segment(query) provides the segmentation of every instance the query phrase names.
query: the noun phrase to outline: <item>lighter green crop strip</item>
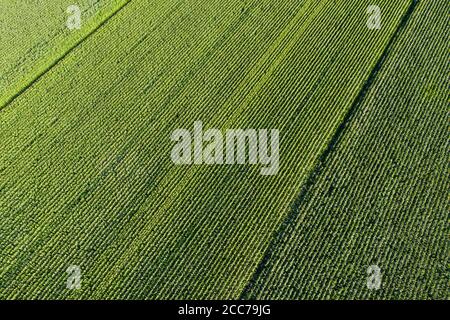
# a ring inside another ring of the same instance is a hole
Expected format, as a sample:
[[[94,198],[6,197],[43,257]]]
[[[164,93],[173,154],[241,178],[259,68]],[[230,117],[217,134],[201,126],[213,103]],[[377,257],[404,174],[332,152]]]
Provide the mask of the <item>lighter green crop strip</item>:
[[[326,121],[325,120],[325,122],[326,122]]]

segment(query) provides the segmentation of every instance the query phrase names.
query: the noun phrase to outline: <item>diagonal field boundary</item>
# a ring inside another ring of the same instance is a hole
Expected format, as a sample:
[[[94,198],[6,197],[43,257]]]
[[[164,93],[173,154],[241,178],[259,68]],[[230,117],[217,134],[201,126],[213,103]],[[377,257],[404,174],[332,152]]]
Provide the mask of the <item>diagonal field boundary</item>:
[[[317,163],[312,171],[309,175],[298,196],[292,204],[290,211],[278,229],[274,233],[270,242],[261,260],[251,278],[243,290],[239,298],[241,300],[253,298],[251,291],[268,265],[273,254],[283,238],[288,237],[290,233],[290,228],[295,222],[300,212],[300,209],[312,187],[316,184],[317,179],[325,167],[330,154],[332,153],[340,141],[356,112],[364,100],[366,95],[370,89],[385,61],[392,49],[393,45],[405,28],[420,0],[412,0],[410,5],[393,34],[380,57],[358,95],[347,112],[343,120],[336,130],[326,148],[318,158]]]
[[[96,32],[112,18],[122,10],[125,6],[129,4],[132,0],[128,0],[128,1],[124,3],[111,12],[106,18],[90,31],[79,40],[71,47],[42,71],[29,81],[30,82],[9,98],[6,101],[3,105],[0,105],[0,112],[6,108],[16,99],[22,94],[26,91],[35,83],[54,67],[78,47],[86,40],[92,35]]]

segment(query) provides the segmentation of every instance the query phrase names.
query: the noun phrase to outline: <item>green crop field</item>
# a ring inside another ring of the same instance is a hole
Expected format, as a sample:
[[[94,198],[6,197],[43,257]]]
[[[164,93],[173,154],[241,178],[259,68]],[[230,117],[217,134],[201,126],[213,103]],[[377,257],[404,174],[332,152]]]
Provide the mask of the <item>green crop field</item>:
[[[450,186],[448,171],[449,39],[448,0],[399,0],[207,0],[54,0],[46,1],[1,1],[0,6],[0,299],[450,299],[448,191]],[[262,137],[253,145],[250,137],[239,150],[239,137],[231,152],[249,152],[244,162],[229,162],[228,154],[220,159],[218,141],[232,130],[263,132],[266,128],[279,131],[279,148],[274,150],[275,137],[270,136],[271,159],[277,168],[270,176],[262,174]],[[173,159],[174,134],[182,129],[195,137],[186,144],[196,160],[181,165]],[[205,134],[215,132],[215,144],[198,143],[194,124],[201,122]],[[73,4],[80,8],[80,28],[68,29],[67,19],[74,15],[66,9]],[[380,8],[380,26],[371,29],[372,4]],[[215,163],[207,163],[206,146],[214,146]],[[255,151],[261,163],[251,163],[251,152]]]

